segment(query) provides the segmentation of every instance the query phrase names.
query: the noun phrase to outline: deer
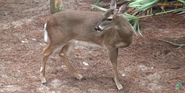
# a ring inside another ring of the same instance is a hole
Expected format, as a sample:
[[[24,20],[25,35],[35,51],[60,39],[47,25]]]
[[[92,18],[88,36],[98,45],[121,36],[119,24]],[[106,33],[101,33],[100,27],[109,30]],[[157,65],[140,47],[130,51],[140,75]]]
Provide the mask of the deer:
[[[77,72],[73,67],[69,61],[68,57],[71,50],[76,46],[102,47],[107,49],[108,55],[109,58],[113,68],[113,79],[118,90],[124,89],[123,88],[123,87],[119,80],[118,75],[117,65],[118,51],[119,48],[124,48],[128,46],[132,43],[132,38],[134,30],[132,26],[128,21],[122,14],[126,12],[128,4],[124,4],[118,9],[116,9],[117,3],[116,5],[116,0],[111,0],[110,7],[106,12],[83,11],[75,10],[65,10],[54,14],[48,17],[51,18],[44,25],[44,38],[45,42],[49,42],[48,43],[47,47],[44,48],[42,54],[42,58],[40,70],[40,77],[42,84],[46,84],[47,83],[45,77],[46,62],[49,56],[55,52],[57,50],[59,51],[58,54],[60,58],[64,63],[68,69],[73,75],[76,79],[80,80],[83,78],[82,75]]]

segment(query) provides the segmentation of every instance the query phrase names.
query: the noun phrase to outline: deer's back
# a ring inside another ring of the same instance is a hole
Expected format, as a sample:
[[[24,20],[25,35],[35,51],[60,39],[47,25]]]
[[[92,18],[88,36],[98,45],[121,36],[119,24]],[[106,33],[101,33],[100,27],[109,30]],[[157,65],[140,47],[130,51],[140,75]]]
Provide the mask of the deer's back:
[[[62,11],[51,16],[50,20],[47,22],[50,24],[52,24],[56,26],[61,26],[61,28],[62,26],[64,31],[65,29],[64,30],[64,28],[68,28],[69,29],[66,29],[67,30],[80,30],[78,31],[83,30],[94,30],[94,29],[93,25],[94,26],[100,21],[102,17],[102,13],[100,12],[95,12],[85,11],[69,10],[64,10],[66,11]],[[70,27],[70,29],[69,28]]]
[[[99,32],[95,31],[94,27],[96,26],[101,19],[102,17],[103,12],[99,12],[83,11],[69,10],[65,10],[67,11],[62,11],[58,13],[52,15],[48,21],[47,24],[47,29],[49,37],[50,38],[58,38],[65,37],[65,39],[68,38],[68,40],[73,39],[81,40],[84,41],[88,41],[96,43],[101,43],[102,41],[102,36],[104,32]],[[51,35],[54,34],[55,34],[56,35]],[[58,37],[55,36],[59,35],[58,36]],[[82,39],[86,38],[85,39],[85,40]],[[50,30],[51,29],[53,30]],[[54,30],[54,33],[53,32]],[[50,34],[51,33],[53,34]]]

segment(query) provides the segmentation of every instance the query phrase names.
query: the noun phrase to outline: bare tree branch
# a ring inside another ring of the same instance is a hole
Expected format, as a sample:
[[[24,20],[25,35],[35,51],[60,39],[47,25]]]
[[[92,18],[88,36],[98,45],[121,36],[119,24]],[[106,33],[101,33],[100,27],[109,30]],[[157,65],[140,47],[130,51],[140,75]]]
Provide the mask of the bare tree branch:
[[[179,44],[171,42],[166,40],[159,39],[157,40],[165,42],[174,46],[177,46],[179,48],[185,47],[185,44]]]

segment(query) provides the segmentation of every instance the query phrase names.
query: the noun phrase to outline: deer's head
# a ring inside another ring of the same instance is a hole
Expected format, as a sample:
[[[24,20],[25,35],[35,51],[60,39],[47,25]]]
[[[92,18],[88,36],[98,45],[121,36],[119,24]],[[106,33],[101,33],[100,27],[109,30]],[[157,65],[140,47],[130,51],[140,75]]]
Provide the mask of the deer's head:
[[[122,5],[119,9],[120,10],[116,9],[116,0],[111,0],[110,9],[108,10],[104,13],[102,18],[99,23],[95,26],[95,30],[98,31],[100,31],[107,30],[117,25],[117,23],[121,20],[122,16],[122,15],[127,9],[128,3]]]

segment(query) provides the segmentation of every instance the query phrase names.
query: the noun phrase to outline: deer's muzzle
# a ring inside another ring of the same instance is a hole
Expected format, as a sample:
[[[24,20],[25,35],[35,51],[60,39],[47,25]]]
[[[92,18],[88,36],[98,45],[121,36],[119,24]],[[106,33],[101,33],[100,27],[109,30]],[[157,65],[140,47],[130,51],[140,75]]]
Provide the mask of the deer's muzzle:
[[[95,27],[95,30],[98,31],[102,31],[103,30],[102,27],[100,27],[99,25]]]

